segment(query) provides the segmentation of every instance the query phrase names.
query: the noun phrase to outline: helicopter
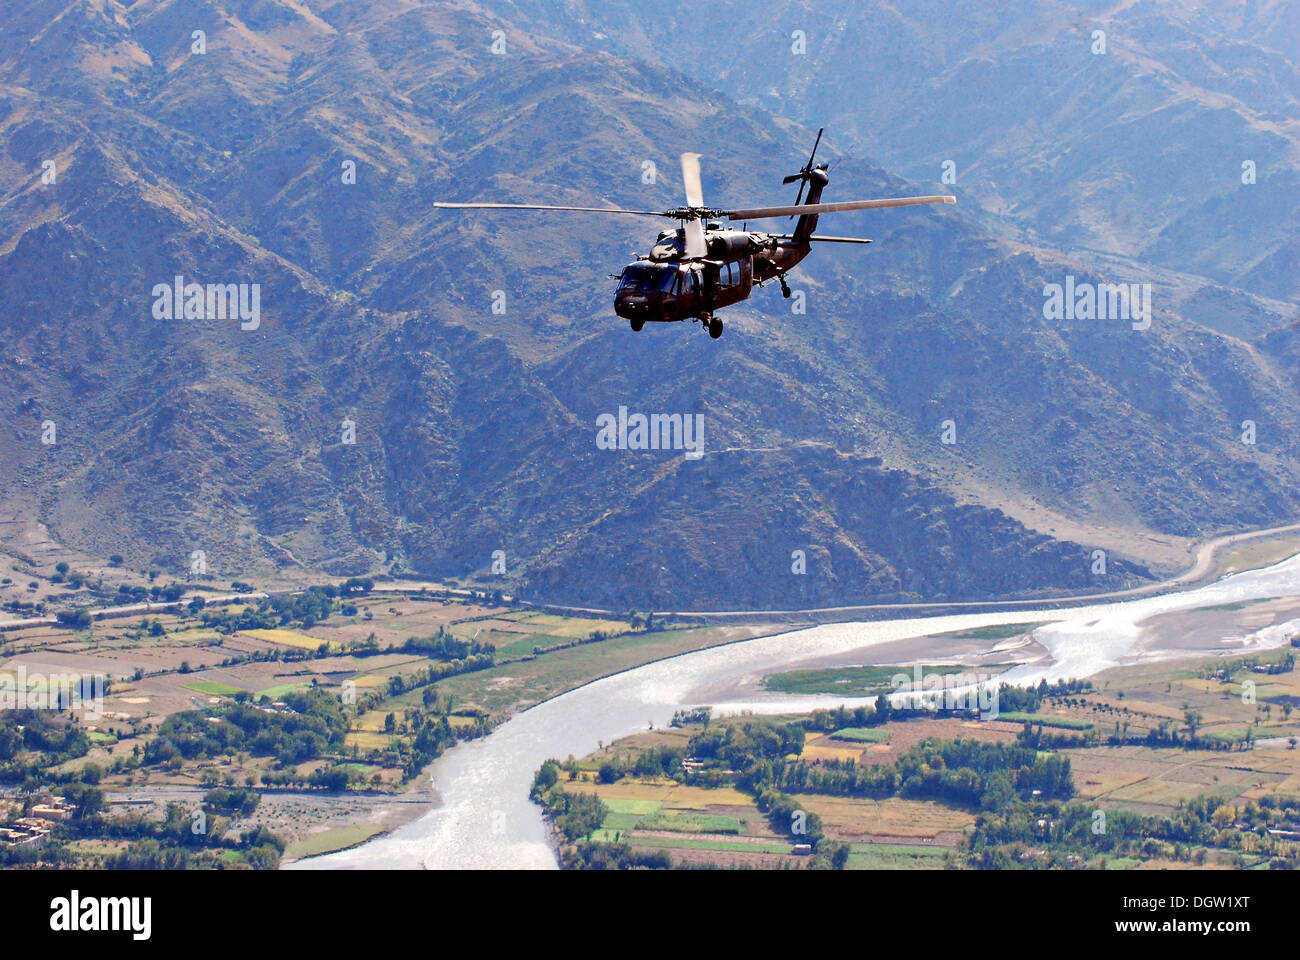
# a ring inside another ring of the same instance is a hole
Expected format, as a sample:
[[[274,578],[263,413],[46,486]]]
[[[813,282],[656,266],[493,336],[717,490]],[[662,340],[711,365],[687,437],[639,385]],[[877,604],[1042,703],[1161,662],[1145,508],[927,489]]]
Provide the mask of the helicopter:
[[[616,315],[628,320],[633,331],[640,332],[646,322],[700,321],[713,340],[723,335],[723,321],[715,315],[717,310],[747,300],[754,288],[776,279],[785,298],[792,296],[785,275],[810,253],[812,243],[871,244],[864,238],[814,235],[820,214],[855,210],[957,202],[951,195],[903,197],[821,203],[822,193],[829,180],[827,163],[813,164],[824,128],[819,131],[806,165],[782,180],[782,184],[800,183],[795,205],[720,210],[704,206],[698,153],[682,153],[680,159],[687,205],[664,211],[528,204],[435,202],[437,208],[563,211],[661,217],[680,221],[679,228],[660,232],[649,253],[626,266],[618,278],[614,307]],[[769,233],[749,231],[747,221],[798,216],[792,233]],[[721,220],[742,221],[744,229],[724,226]]]

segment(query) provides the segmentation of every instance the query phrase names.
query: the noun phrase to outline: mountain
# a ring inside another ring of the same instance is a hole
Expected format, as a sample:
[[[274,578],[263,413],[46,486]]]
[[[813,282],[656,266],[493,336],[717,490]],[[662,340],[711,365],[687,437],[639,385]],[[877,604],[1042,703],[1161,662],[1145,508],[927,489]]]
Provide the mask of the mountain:
[[[1117,255],[1241,288],[1261,298],[1293,303],[1300,294],[1296,224],[1300,211],[1300,6],[1294,0],[1109,4],[1030,0],[1013,11],[993,8],[958,12],[937,0],[906,4],[854,0],[816,17],[796,0],[755,0],[742,15],[724,5],[715,16],[698,17],[690,6],[667,7],[642,17],[634,0],[580,0],[560,6],[536,0],[500,4],[505,20],[594,40],[624,55],[659,61],[670,50],[674,64],[697,83],[724,91],[739,101],[828,130],[829,139],[917,181],[939,181],[947,163],[961,195],[999,224],[1039,243]],[[793,53],[795,31],[803,33],[804,54]]]
[[[872,248],[820,248],[792,276],[796,302],[766,288],[730,313],[720,342],[684,325],[632,332],[612,315],[612,274],[649,245],[660,223],[594,215],[450,214],[431,205],[440,198],[669,208],[682,202],[676,155],[703,152],[705,199],[719,206],[792,200],[779,178],[803,164],[824,104],[832,199],[932,192],[948,123],[918,118],[874,145],[860,133],[927,84],[1019,90],[1005,65],[1040,57],[1039,23],[1065,15],[1049,4],[963,22],[958,35],[998,37],[966,52],[915,15],[856,0],[828,21],[802,13],[810,37],[843,21],[838,57],[790,64],[751,53],[704,55],[725,36],[787,42],[794,5],[721,3],[670,45],[686,14],[615,4],[340,2],[105,3],[81,8],[40,1],[24,7],[0,41],[0,170],[0,305],[3,508],[37,518],[66,549],[181,573],[201,549],[214,579],[271,579],[299,571],[343,576],[389,568],[498,583],[529,598],[623,608],[746,608],[1016,596],[1132,586],[1178,564],[1188,538],[1293,518],[1300,475],[1292,291],[1235,266],[1287,255],[1274,228],[1217,237],[1228,252],[1189,255],[1201,202],[1166,196],[1141,248],[1096,242],[1106,218],[1122,223],[1126,198],[1107,165],[1081,166],[1053,200],[1068,217],[1032,210],[1007,142],[975,124],[963,143],[1003,150],[1003,166],[958,155],[957,207],[842,214],[821,229],[874,237]],[[705,455],[598,448],[597,419],[620,411],[702,416]],[[1047,319],[1044,287],[1076,283],[1150,283],[1153,322]],[[157,288],[183,282],[259,285],[258,323],[159,316]],[[1159,123],[1165,108],[1133,78],[1107,87],[1078,82],[1072,108],[1115,133],[1125,121]],[[1233,26],[1244,75],[1279,63],[1273,111],[1291,109],[1279,53],[1287,21],[1262,14]],[[1017,135],[1066,156],[1064,108],[1025,97]],[[835,72],[842,84],[794,91],[800,70]],[[1091,195],[1090,234],[1063,227]],[[897,75],[864,54],[888,46]],[[505,578],[488,573],[495,550],[505,551]],[[1095,549],[1109,552],[1105,576],[1093,574]],[[1243,420],[1255,421],[1257,443],[1242,444]],[[58,443],[40,443],[45,422],[56,424]],[[1147,44],[1164,36],[1149,16]],[[1193,96],[1185,111],[1213,112]]]

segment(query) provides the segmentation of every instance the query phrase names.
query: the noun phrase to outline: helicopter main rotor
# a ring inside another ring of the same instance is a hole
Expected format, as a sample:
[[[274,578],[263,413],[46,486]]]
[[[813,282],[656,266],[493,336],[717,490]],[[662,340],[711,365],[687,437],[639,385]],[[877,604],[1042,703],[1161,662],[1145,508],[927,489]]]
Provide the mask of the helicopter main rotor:
[[[707,247],[703,221],[724,218],[731,221],[768,219],[797,215],[805,215],[939,203],[955,203],[957,198],[947,195],[905,197],[747,208],[730,210],[716,209],[704,205],[698,153],[683,153],[680,158],[687,205],[664,211],[635,210],[615,207],[588,207],[536,204],[435,202],[433,207],[461,209],[514,209],[616,214],[667,218],[682,222],[684,231],[684,258],[697,259],[707,256]],[[812,157],[810,155],[808,167],[786,180],[801,179],[811,170]]]

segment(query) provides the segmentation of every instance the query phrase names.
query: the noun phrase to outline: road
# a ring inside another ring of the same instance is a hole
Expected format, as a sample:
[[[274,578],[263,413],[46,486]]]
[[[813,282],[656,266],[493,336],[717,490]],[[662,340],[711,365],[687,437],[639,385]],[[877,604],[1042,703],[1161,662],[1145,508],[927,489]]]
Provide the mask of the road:
[[[209,595],[198,591],[175,601],[154,602],[150,601],[98,608],[85,608],[94,620],[108,619],[170,611],[178,609],[190,602],[195,597],[201,597],[209,604],[217,604],[243,600],[257,600],[270,595],[262,592]],[[6,621],[0,621],[0,633],[30,627],[59,625],[55,616]]]
[[[701,611],[655,611],[656,616],[688,619],[727,618],[853,616],[884,612],[1035,608],[1051,605],[1061,608],[1078,605],[1153,596],[1197,583],[1213,571],[1216,554],[1225,548],[1245,541],[1289,533],[1300,533],[1300,523],[1221,536],[1198,546],[1193,564],[1185,571],[1171,578],[1140,587],[1100,593],[1078,594],[1018,600],[991,600],[889,603],[780,610]],[[415,593],[434,591],[467,597],[481,594],[483,590],[449,588],[443,584],[432,582],[389,581],[375,584],[375,591]],[[545,610],[606,617],[623,617],[627,611],[515,600],[520,606],[534,606]]]
[[[1195,583],[1212,571],[1215,555],[1224,548],[1245,541],[1300,531],[1300,523],[1222,536],[1208,541],[1198,547],[1195,561],[1188,569],[1175,577],[1141,587],[1118,591],[1017,600],[993,601],[985,600],[871,604],[783,610],[704,611],[655,611],[657,616],[689,619],[726,618],[852,616],[884,612],[1035,608],[1050,604],[1062,607],[1155,595]],[[213,604],[291,594],[300,589],[268,592],[234,593],[212,596],[197,591],[174,602],[144,602],[89,610],[93,619],[106,619],[176,610],[198,595]],[[408,593],[435,592],[471,599],[483,594],[483,589],[452,588],[438,581],[386,581],[374,583],[375,592]],[[505,595],[506,602],[553,611],[608,617],[622,617],[627,611],[515,600]],[[58,624],[54,616],[0,622],[0,632]]]

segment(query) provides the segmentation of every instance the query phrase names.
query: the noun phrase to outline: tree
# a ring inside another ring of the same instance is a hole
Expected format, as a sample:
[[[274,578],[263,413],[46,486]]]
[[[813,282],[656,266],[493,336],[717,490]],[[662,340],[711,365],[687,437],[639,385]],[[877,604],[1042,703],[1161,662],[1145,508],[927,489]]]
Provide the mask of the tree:
[[[1224,804],[1215,809],[1211,817],[1211,821],[1216,828],[1223,829],[1232,824],[1236,818],[1236,812],[1235,808],[1228,804]]]
[[[889,721],[893,712],[893,708],[890,699],[884,694],[879,694],[875,702],[874,722],[879,723],[884,723]]]
[[[850,853],[850,846],[846,843],[836,844],[831,857],[832,868],[836,870],[843,870],[847,865]]]
[[[349,778],[347,771],[337,768],[331,768],[327,770],[318,770],[311,775],[310,781],[313,786],[320,787],[330,792],[341,792],[346,790]]]
[[[56,620],[62,625],[75,629],[85,629],[90,627],[92,620],[90,613],[83,609],[59,611],[56,615]]]
[[[78,783],[66,786],[63,790],[63,797],[76,808],[72,819],[79,820],[91,819],[103,809],[103,794],[101,790],[93,786]]]

